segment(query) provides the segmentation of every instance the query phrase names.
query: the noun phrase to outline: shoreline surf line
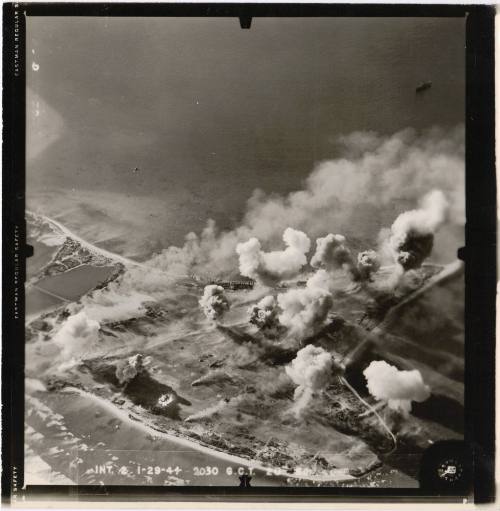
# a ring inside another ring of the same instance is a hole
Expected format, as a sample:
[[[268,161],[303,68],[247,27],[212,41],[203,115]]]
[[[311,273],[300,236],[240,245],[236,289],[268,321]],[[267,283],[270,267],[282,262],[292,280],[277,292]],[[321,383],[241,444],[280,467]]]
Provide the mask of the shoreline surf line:
[[[41,214],[26,210],[26,212],[36,218],[42,219],[65,236],[74,240],[81,244],[85,248],[90,251],[112,260],[119,262],[127,266],[135,266],[144,269],[161,273],[172,277],[181,278],[189,278],[189,275],[175,274],[159,269],[109,251],[105,249],[98,247],[87,241],[71,231],[61,223],[51,218]]]
[[[313,482],[339,482],[358,479],[350,474],[343,472],[335,476],[323,476],[286,474],[278,474],[273,472],[280,467],[266,466],[255,460],[243,458],[233,454],[218,450],[190,439],[184,436],[179,436],[159,430],[143,421],[141,417],[131,412],[118,407],[107,400],[90,392],[71,386],[67,386],[59,392],[75,392],[95,402],[124,422],[146,433],[162,437],[167,440],[223,460],[267,473],[271,471],[273,476],[306,480]],[[136,418],[137,420],[131,419],[130,416]],[[333,472],[339,469],[332,469]]]

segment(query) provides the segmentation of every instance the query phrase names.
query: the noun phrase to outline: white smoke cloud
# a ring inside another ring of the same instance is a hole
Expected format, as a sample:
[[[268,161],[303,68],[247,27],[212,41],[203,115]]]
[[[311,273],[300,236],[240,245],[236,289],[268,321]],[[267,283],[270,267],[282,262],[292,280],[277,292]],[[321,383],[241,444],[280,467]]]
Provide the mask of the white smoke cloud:
[[[282,311],[279,317],[279,322],[284,326],[288,328],[288,335],[297,340],[301,341],[313,335],[323,327],[328,314],[333,305],[332,296],[328,289],[329,277],[325,271],[320,270],[308,280],[305,288],[297,288],[291,289],[282,294],[278,295],[278,303]]]
[[[133,285],[130,281],[132,274],[128,271],[125,275],[127,278],[118,282],[113,282],[104,288],[93,291],[91,294],[83,296],[77,304],[70,304],[67,309],[72,312],[83,306],[83,310],[88,317],[101,323],[119,321],[138,316],[143,315],[143,303],[153,301],[153,297],[139,292],[133,289]],[[137,282],[141,282],[139,275],[134,274]]]
[[[333,270],[343,268],[350,270],[354,266],[353,257],[350,250],[345,244],[346,239],[343,235],[330,233],[326,236],[316,240],[316,251],[311,259],[310,264],[313,268],[324,268],[328,270]]]
[[[368,250],[358,253],[356,261],[356,259],[347,245],[346,239],[343,235],[331,233],[324,237],[321,237],[316,240],[316,251],[311,259],[310,264],[313,268],[323,268],[330,272],[341,269],[347,272],[353,281],[365,281],[370,280],[372,274],[380,268],[380,259],[377,253],[373,250]]]
[[[406,270],[416,268],[430,255],[433,245],[435,233],[445,221],[449,205],[444,193],[439,190],[433,190],[421,199],[420,208],[404,212],[397,217],[391,228],[391,235],[388,242],[394,258]]]
[[[312,345],[308,345],[297,352],[296,357],[285,369],[286,373],[297,386],[308,387],[314,390],[322,389],[328,382],[330,378],[333,365],[333,359],[331,355],[322,348]]]
[[[144,369],[143,361],[143,357],[140,353],[130,357],[118,364],[116,368],[115,374],[117,378],[121,384],[128,383],[134,378]]]
[[[345,235],[355,246],[376,244],[376,233],[382,225],[390,225],[389,212],[415,206],[422,193],[435,187],[443,190],[450,202],[449,218],[456,225],[464,225],[464,135],[462,127],[446,132],[434,130],[420,137],[411,130],[406,130],[389,137],[381,137],[371,133],[356,133],[340,139],[343,148],[338,158],[320,163],[307,178],[303,189],[283,196],[255,191],[248,203],[247,210],[239,227],[229,231],[219,232],[215,223],[210,219],[200,235],[189,233],[183,247],[169,247],[146,263],[159,271],[137,268],[129,269],[113,283],[82,298],[80,304],[68,306],[69,311],[76,314],[82,307],[88,318],[101,322],[122,320],[144,313],[143,303],[175,295],[171,289],[172,277],[158,273],[165,269],[169,274],[182,275],[192,273],[219,273],[228,279],[238,266],[236,246],[255,237],[264,246],[276,246],[287,227],[306,232],[312,238],[323,237],[334,228]],[[459,243],[463,243],[461,230],[446,229],[437,239],[433,254],[441,254],[444,250],[454,258]],[[275,271],[269,276],[272,283],[284,268],[281,253],[287,253],[289,247],[280,252],[271,252],[260,261],[262,249],[249,251],[258,254],[258,263],[254,269],[265,275],[266,263]],[[317,291],[308,292],[307,303],[328,304],[330,298]],[[307,237],[303,234],[304,245],[298,250],[294,272],[301,270],[307,251],[305,245]],[[304,314],[323,308],[300,305],[301,299],[291,300]],[[332,291],[331,287],[312,282],[311,287]],[[318,271],[312,279],[327,281]],[[283,318],[289,317],[285,310]]]
[[[98,342],[100,325],[97,321],[90,319],[83,311],[68,317],[53,338],[53,342],[61,348],[62,355],[66,359],[73,357],[79,358],[84,354],[90,351],[94,345]]]
[[[241,274],[259,281],[265,284],[273,284],[281,280],[295,277],[307,262],[306,254],[310,248],[310,241],[306,234],[288,227],[283,234],[283,240],[287,247],[286,249],[281,251],[263,252],[259,240],[254,237],[243,243],[239,243],[236,247],[236,251],[239,256],[239,269]]]
[[[215,321],[219,320],[229,308],[229,303],[224,293],[224,289],[222,286],[214,285],[205,285],[203,296],[200,298],[199,303],[202,308],[205,315],[208,319]]]
[[[322,289],[329,292],[333,292],[334,288],[333,281],[331,275],[324,269],[319,269],[308,278],[306,285],[305,287]]]
[[[339,157],[320,163],[307,178],[304,189],[293,192],[286,196],[269,195],[256,190],[250,199],[241,225],[233,230],[220,233],[213,221],[209,221],[200,236],[190,232],[183,247],[170,247],[153,259],[156,267],[187,273],[192,269],[211,272],[214,267],[223,272],[234,271],[236,258],[235,249],[237,244],[254,237],[265,243],[277,243],[285,228],[290,226],[308,233],[311,237],[319,237],[331,231],[332,225],[350,239],[360,240],[366,245],[375,244],[377,227],[389,223],[388,213],[396,207],[412,207],[425,190],[440,188],[451,201],[450,219],[455,225],[463,226],[465,219],[464,148],[464,131],[462,125],[455,129],[446,131],[434,129],[420,136],[413,129],[404,130],[389,137],[357,132],[340,139],[342,149]],[[440,250],[446,260],[453,256],[459,243],[463,243],[461,231],[454,231],[441,243]]]
[[[358,253],[357,260],[357,269],[361,280],[369,280],[373,274],[379,270],[381,265],[379,256],[376,251],[372,250],[368,250]]]
[[[265,332],[271,332],[276,331],[279,325],[278,314],[279,316],[279,311],[277,301],[275,297],[271,295],[267,295],[256,304],[252,306],[248,309],[249,317],[249,322]]]
[[[285,369],[286,373],[297,386],[294,393],[294,398],[295,402],[294,411],[298,416],[306,408],[315,392],[323,390],[328,384],[334,374],[339,374],[340,367],[329,353],[319,346],[308,345],[297,352],[296,357]]]
[[[430,387],[424,384],[420,371],[416,370],[400,370],[384,361],[372,361],[363,373],[367,381],[367,386],[370,393],[376,400],[387,402],[389,408],[399,411],[404,415],[408,415],[411,410],[411,401],[421,402],[425,401],[430,395]]]
[[[220,399],[217,403],[191,415],[190,415],[183,420],[186,422],[190,422],[208,418],[224,410],[228,405],[228,400],[224,399]]]

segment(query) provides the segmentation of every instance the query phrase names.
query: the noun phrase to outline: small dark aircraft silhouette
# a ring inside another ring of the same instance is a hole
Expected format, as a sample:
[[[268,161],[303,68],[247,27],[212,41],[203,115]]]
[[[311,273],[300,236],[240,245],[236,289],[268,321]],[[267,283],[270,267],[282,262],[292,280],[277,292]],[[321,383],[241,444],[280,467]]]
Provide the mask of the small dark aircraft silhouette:
[[[416,93],[420,93],[431,88],[432,86],[432,82],[430,81],[426,81],[424,82],[423,82],[416,87]]]

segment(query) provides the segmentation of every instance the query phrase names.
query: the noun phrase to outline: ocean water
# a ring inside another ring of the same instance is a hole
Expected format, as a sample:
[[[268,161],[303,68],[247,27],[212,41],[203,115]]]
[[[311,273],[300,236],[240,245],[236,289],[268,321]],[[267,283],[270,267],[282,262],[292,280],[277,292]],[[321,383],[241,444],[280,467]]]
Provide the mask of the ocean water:
[[[464,122],[465,26],[464,19],[400,18],[360,18],[254,19],[251,30],[241,30],[236,19],[207,19],[29,18],[27,47],[40,70],[28,72],[28,148],[27,177],[28,205],[67,222],[79,231],[93,227],[92,240],[115,244],[117,249],[140,256],[180,242],[188,231],[200,232],[210,216],[224,229],[239,224],[254,188],[282,195],[299,188],[318,162],[338,156],[337,137],[356,131],[375,131],[386,136],[410,126],[420,132],[437,125],[447,129]],[[416,95],[416,86],[429,79],[433,85],[428,91]],[[115,240],[129,238],[126,249]]]
[[[61,296],[69,301],[77,300],[83,295],[94,288],[99,284],[105,281],[112,273],[113,267],[99,266],[95,266],[84,264],[62,273],[46,277],[37,282],[37,286],[51,293]]]
[[[79,484],[87,484],[132,485],[216,485],[239,486],[239,475],[249,473],[249,467],[213,454],[203,452],[164,437],[153,429],[136,421],[129,420],[126,413],[105,405],[98,400],[69,391],[58,393],[37,392],[28,403],[27,424],[36,428],[39,437],[31,438],[35,451],[52,466],[52,470],[63,474]],[[259,486],[285,486],[285,478],[266,474],[261,470],[255,469],[252,474],[252,484]]]
[[[117,252],[142,258],[170,244],[181,244],[187,231],[200,231],[211,217],[223,228],[232,228],[242,220],[248,199],[255,188],[281,195],[300,189],[317,162],[339,156],[337,137],[356,131],[374,131],[386,136],[410,126],[420,132],[438,126],[446,130],[464,122],[465,22],[461,19],[343,19],[254,19],[251,30],[241,30],[236,19],[28,18],[27,52],[39,67],[28,72],[28,123],[27,186],[28,208],[54,217],[89,241]],[[175,449],[137,433],[137,427],[111,416],[108,409],[98,409],[93,401],[54,394],[52,408],[64,413],[69,431],[104,449],[137,449]],[[375,233],[381,228],[375,214],[361,204],[355,214],[371,223]],[[39,450],[49,456],[47,449],[60,440],[48,432]],[[215,464],[215,459],[193,452],[189,454],[200,464]],[[415,86],[430,79],[433,88],[416,95]],[[114,460],[128,464],[126,451]],[[176,464],[186,459],[180,452],[174,454]],[[402,205],[394,197],[394,211]],[[54,468],[64,464],[51,458]]]

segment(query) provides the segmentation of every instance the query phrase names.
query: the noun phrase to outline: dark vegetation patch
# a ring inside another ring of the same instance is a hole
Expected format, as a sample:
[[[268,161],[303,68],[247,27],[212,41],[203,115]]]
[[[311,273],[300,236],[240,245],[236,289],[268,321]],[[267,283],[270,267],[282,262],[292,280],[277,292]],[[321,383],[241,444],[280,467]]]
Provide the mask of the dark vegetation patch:
[[[111,385],[114,390],[120,392],[133,403],[140,406],[153,413],[166,416],[172,419],[179,420],[180,405],[190,405],[190,402],[177,394],[173,388],[158,381],[152,377],[146,369],[142,369],[135,376],[125,383],[121,383],[116,375],[117,367],[116,363],[109,363],[98,361],[86,361],[81,364],[90,371],[96,382]],[[162,396],[167,396],[169,403],[165,406],[161,406],[157,403]]]

